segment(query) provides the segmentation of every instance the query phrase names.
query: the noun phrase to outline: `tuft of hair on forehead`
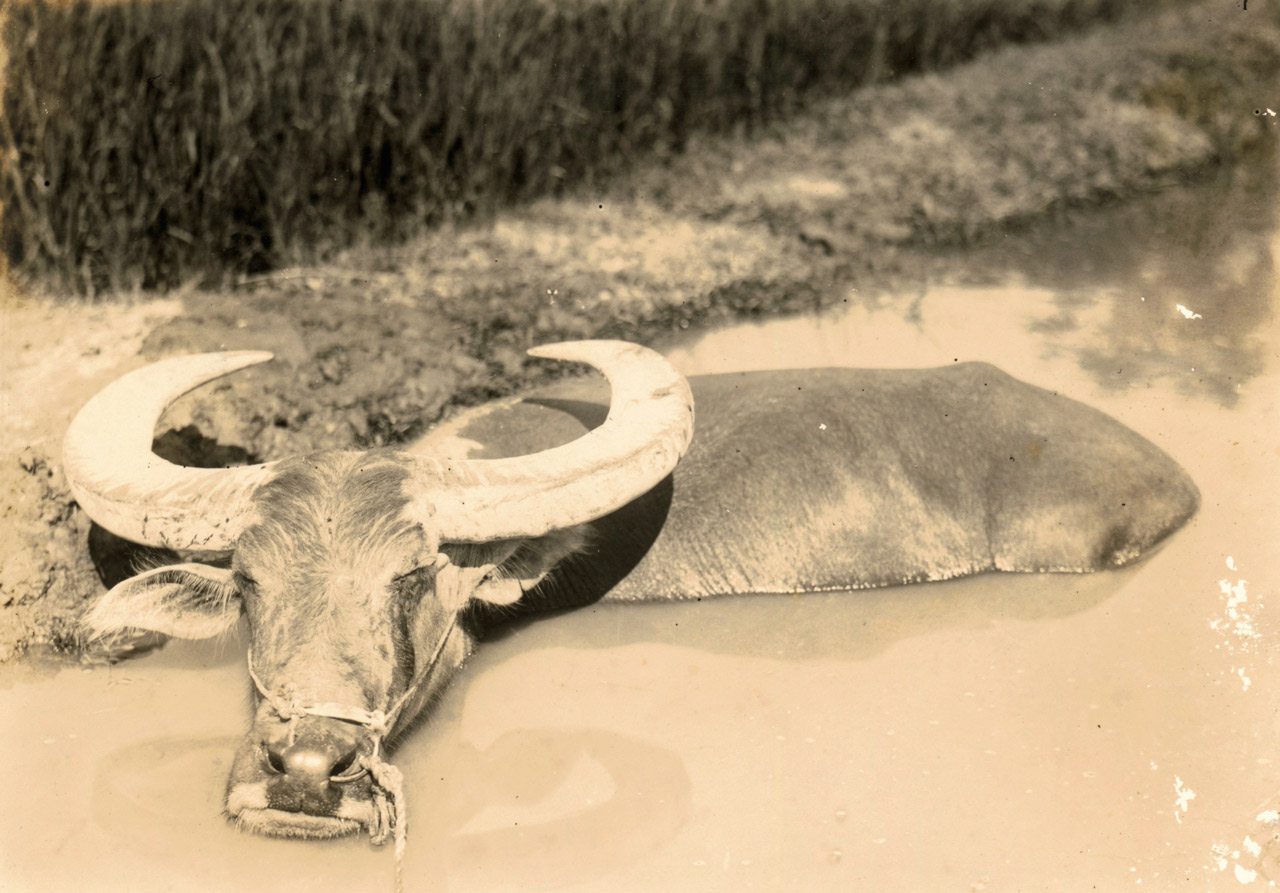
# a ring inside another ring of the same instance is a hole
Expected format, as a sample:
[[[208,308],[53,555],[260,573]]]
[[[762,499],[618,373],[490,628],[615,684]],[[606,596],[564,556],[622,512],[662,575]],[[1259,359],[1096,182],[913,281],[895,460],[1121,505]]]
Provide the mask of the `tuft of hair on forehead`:
[[[294,562],[318,557],[317,548],[335,558],[373,557],[383,548],[416,531],[416,524],[403,512],[409,501],[405,485],[412,473],[409,464],[398,454],[388,450],[362,453],[325,452],[285,461],[273,479],[260,487],[253,498],[258,520],[241,536],[239,547],[266,561]]]
[[[284,462],[273,478],[258,489],[254,501],[264,521],[283,520],[278,513],[292,511],[301,505],[329,505],[353,516],[349,520],[368,524],[380,515],[398,513],[408,501],[404,485],[411,475],[409,464],[398,454],[388,451],[363,453],[326,452],[300,457]]]

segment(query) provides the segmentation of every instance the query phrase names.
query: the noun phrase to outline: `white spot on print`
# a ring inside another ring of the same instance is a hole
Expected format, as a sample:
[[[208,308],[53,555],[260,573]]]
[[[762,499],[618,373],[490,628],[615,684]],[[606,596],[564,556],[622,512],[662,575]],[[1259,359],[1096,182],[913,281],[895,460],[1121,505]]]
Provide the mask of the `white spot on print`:
[[[1210,863],[1204,867],[1217,872],[1226,872],[1229,867],[1237,881],[1246,885],[1262,879],[1268,887],[1276,887],[1276,881],[1268,875],[1267,866],[1275,866],[1274,846],[1280,839],[1274,832],[1261,832],[1261,843],[1248,834],[1244,837],[1240,849],[1234,849],[1226,843],[1214,843],[1210,849]],[[1273,828],[1280,819],[1280,814],[1273,810],[1260,813],[1256,818],[1259,823]],[[1267,850],[1273,851],[1269,856]]]
[[[1215,870],[1220,872],[1226,870],[1229,863],[1228,856],[1230,852],[1230,848],[1225,844],[1213,844],[1211,847],[1211,861]]]
[[[1251,609],[1249,594],[1247,589],[1248,581],[1241,578],[1225,578],[1218,581],[1221,613],[1209,621],[1209,627],[1221,635],[1221,641],[1217,648],[1225,652],[1227,656],[1237,660],[1242,656],[1256,654],[1256,641],[1262,637]],[[1252,682],[1247,667],[1233,661],[1229,671],[1237,676],[1245,692],[1250,689]],[[1236,570],[1234,559],[1228,556],[1226,562],[1229,569]],[[1254,603],[1259,611],[1262,607],[1261,598],[1256,598]]]
[[[1196,795],[1194,791],[1188,787],[1184,786],[1181,778],[1175,775],[1175,793],[1178,795],[1175,803],[1175,819],[1180,825],[1182,822],[1182,816],[1187,813],[1190,801],[1195,799]]]

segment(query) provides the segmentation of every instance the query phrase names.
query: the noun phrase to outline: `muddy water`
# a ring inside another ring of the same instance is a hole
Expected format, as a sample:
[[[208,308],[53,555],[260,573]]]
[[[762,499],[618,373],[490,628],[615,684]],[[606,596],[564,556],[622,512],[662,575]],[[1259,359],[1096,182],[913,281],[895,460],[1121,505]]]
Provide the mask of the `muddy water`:
[[[869,300],[851,291],[846,312],[701,334],[669,352],[685,372],[815,365],[918,366],[980,358],[1112,413],[1177,457],[1201,486],[1205,505],[1190,526],[1139,568],[1098,576],[1004,576],[862,593],[747,598],[708,604],[597,608],[526,626],[486,646],[427,724],[400,749],[411,819],[405,874],[407,890],[847,890],[1224,889],[1280,882],[1280,842],[1267,811],[1280,809],[1280,692],[1279,541],[1280,418],[1274,271],[1280,256],[1271,203],[1250,199],[1250,189],[1219,184],[1051,227],[969,255],[918,292]],[[248,700],[241,639],[183,645],[111,668],[28,671],[0,679],[0,747],[8,780],[0,822],[0,888],[23,890],[390,890],[393,856],[357,840],[328,843],[271,842],[239,834],[219,816],[222,788]]]

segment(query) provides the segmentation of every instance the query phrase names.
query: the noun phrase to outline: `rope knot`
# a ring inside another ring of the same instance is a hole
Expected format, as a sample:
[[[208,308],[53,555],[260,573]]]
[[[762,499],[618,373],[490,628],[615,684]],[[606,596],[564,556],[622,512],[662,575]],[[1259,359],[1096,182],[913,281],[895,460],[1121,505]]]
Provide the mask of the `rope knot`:
[[[277,687],[272,696],[267,698],[277,716],[284,722],[293,721],[305,717],[308,713],[306,707],[297,697],[296,687],[290,682]]]
[[[361,724],[367,728],[379,739],[386,737],[390,730],[391,718],[385,711],[376,711],[368,712],[364,720]],[[375,743],[375,753],[378,747]]]
[[[403,775],[397,767],[383,760],[376,751],[364,760],[364,765],[373,780],[374,822],[370,830],[371,844],[380,845],[395,836],[397,859],[402,855],[406,840],[406,827],[404,805]]]

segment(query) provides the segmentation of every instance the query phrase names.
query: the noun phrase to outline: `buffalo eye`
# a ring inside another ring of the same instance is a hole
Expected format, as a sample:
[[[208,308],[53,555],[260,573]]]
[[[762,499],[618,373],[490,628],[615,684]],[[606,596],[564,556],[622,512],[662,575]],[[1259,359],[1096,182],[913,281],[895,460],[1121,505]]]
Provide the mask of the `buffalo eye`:
[[[391,581],[391,585],[398,591],[406,594],[411,593],[420,588],[426,582],[433,578],[435,568],[431,565],[423,565],[415,568],[405,573],[394,576]]]
[[[235,585],[241,592],[256,589],[258,585],[257,581],[245,572],[237,570],[233,572],[232,578]]]

